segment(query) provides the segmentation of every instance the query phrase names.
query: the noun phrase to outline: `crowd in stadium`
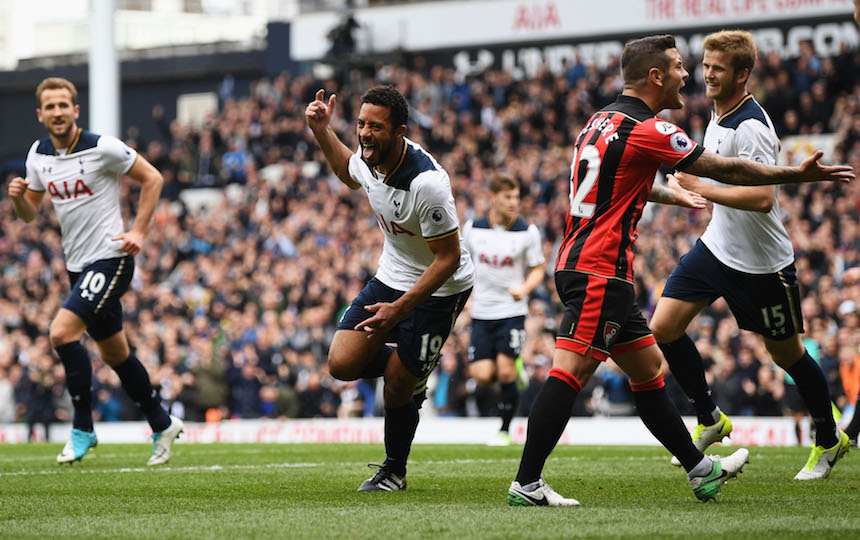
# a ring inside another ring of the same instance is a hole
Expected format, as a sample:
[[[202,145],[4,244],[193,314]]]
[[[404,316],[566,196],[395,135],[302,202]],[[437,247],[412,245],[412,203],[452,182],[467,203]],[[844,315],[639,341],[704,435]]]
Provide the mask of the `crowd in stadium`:
[[[510,170],[523,184],[522,215],[541,229],[546,259],[552,263],[567,213],[572,141],[590,115],[622,91],[618,62],[602,68],[573,62],[558,75],[544,69],[527,78],[496,70],[460,78],[453,70],[412,57],[405,66],[383,66],[371,73],[355,69],[329,81],[287,74],[254,82],[248,95],[223,95],[219,109],[200,129],[181,125],[156,109],[152,118],[161,136],[143,141],[133,127],[124,138],[162,172],[165,183],[158,209],[140,256],[131,290],[123,297],[128,337],[172,413],[190,420],[273,417],[341,417],[379,414],[376,383],[335,381],[326,372],[327,348],[341,313],[374,273],[383,240],[363,193],[351,192],[333,176],[305,123],[304,110],[318,88],[337,93],[336,131],[351,148],[357,147],[354,124],[363,91],[377,83],[394,83],[407,98],[411,109],[408,136],[432,152],[450,175],[461,221],[487,212],[487,177],[494,170]],[[69,288],[55,215],[47,211],[28,227],[18,221],[5,195],[0,207],[0,422],[68,422],[72,405],[64,388],[64,372],[48,341],[47,327]],[[814,184],[780,189],[779,202],[794,246],[806,333],[803,344],[825,370],[838,407],[854,404],[860,384],[860,284],[843,278],[846,270],[860,265],[860,188],[855,184]],[[850,50],[831,58],[818,58],[807,42],[798,57],[784,59],[774,52],[761,56],[748,87],[769,112],[780,136],[834,133],[837,143],[831,161],[860,165],[860,54]],[[796,413],[790,380],[774,365],[758,336],[740,330],[723,300],[715,302],[688,329],[708,365],[707,374],[718,403],[728,415],[779,415]],[[707,226],[709,212],[651,204],[639,225],[636,279],[639,306],[649,315],[670,272]],[[449,338],[425,408],[446,416],[492,414],[496,401],[492,391],[477,387],[467,376],[468,311]],[[528,340],[522,356],[532,381],[520,404],[524,415],[548,372],[559,310],[549,263],[546,282],[534,293],[527,322]],[[634,411],[625,375],[608,361],[586,388],[574,414],[629,415]],[[113,370],[102,364],[91,341],[88,345],[95,364],[94,387],[96,421],[139,419]],[[689,57],[684,109],[667,115],[700,142],[710,114],[696,58]],[[222,189],[223,198],[186,197],[184,193],[206,187]],[[138,196],[126,182],[121,195],[127,217]],[[672,385],[681,412],[690,413],[687,399]]]

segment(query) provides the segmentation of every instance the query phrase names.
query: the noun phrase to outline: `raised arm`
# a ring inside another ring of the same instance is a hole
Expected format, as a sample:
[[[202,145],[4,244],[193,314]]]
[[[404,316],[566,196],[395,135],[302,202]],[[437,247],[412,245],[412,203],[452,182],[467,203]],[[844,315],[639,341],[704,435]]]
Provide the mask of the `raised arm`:
[[[140,252],[145,234],[156,208],[163,184],[163,178],[160,172],[144,158],[139,154],[132,168],[125,174],[141,185],[141,190],[137,214],[132,227],[129,231],[112,239],[123,242],[119,249],[133,256]]]
[[[727,158],[719,156],[706,149],[699,158],[682,170],[700,176],[706,176],[726,183],[738,185],[762,185],[789,184],[822,181],[851,181],[855,177],[852,167],[845,165],[826,166],[820,163],[823,152],[819,150],[797,167],[766,165],[751,160],[735,158]]]
[[[315,96],[315,100],[306,107],[306,122],[319,144],[332,170],[343,183],[353,190],[359,189],[360,185],[350,177],[348,169],[349,160],[353,153],[337,136],[329,125],[332,117],[337,94],[330,95],[328,102],[324,102],[324,90],[320,89]]]

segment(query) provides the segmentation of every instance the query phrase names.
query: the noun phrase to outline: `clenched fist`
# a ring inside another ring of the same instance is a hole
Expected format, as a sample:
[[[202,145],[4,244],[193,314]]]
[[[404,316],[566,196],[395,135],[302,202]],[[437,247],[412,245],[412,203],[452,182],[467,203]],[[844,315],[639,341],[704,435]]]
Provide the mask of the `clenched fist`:
[[[27,191],[29,184],[27,180],[21,177],[16,177],[11,180],[8,189],[8,193],[11,199],[21,199]]]

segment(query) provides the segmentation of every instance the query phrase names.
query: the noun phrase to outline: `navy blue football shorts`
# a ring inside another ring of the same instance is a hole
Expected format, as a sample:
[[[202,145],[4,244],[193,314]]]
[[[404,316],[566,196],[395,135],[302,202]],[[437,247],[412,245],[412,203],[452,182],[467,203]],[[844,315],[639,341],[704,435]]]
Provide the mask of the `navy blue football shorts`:
[[[443,345],[452,330],[455,320],[462,310],[472,290],[468,290],[451,296],[441,297],[430,296],[408,314],[392,329],[391,334],[396,337],[398,356],[408,371],[420,379],[426,377],[438,363]],[[357,324],[375,315],[363,307],[379,303],[393,303],[405,293],[391,288],[373,277],[353,301],[342,317],[337,329],[354,330]]]
[[[83,320],[86,325],[88,334],[97,342],[111,337],[123,329],[123,316],[120,298],[128,289],[134,272],[134,258],[130,255],[125,257],[100,260],[89,265],[80,272],[68,272],[72,286],[71,292],[62,307],[71,311]]]
[[[480,360],[491,359],[495,361],[498,354],[503,354],[512,358],[518,357],[525,342],[526,334],[524,327],[525,321],[525,316],[514,317],[496,320],[483,320],[473,319],[471,330],[471,344],[469,348],[469,362]]]
[[[694,247],[683,256],[667,281],[661,296],[692,302],[712,302],[721,297],[725,298],[740,328],[754,332],[772,340],[784,340],[804,331],[795,267],[793,263],[775,273],[765,274],[751,274],[738,271],[727,266],[717,259],[702,241],[698,240]]]

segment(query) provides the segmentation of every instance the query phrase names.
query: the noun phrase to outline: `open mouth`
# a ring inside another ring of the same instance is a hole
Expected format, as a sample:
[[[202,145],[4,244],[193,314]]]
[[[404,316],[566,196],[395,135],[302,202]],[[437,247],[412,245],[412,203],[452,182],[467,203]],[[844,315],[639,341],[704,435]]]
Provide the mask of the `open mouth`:
[[[376,147],[373,145],[366,145],[362,144],[362,158],[367,161],[372,161],[376,154]]]

